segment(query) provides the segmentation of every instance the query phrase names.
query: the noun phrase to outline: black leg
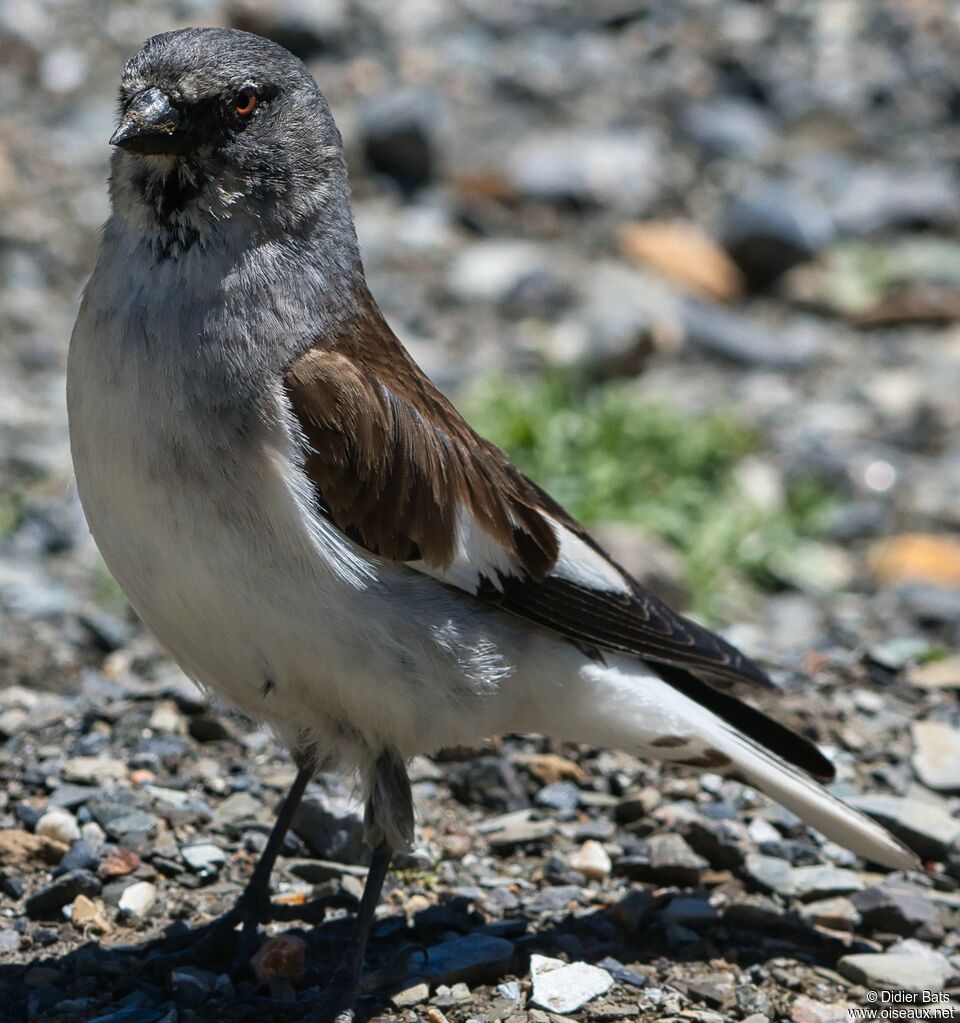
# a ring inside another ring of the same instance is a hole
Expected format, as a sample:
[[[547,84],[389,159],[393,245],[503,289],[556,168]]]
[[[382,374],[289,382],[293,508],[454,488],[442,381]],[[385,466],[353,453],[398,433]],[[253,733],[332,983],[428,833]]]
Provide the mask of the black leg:
[[[381,844],[373,852],[356,920],[345,950],[324,994],[322,1004],[304,1019],[301,1023],[343,1023],[353,1018],[353,1008],[358,995],[366,949],[392,853],[387,844]]]
[[[161,939],[151,950],[149,960],[164,966],[222,958],[225,949],[233,945],[233,932],[239,923],[243,925],[239,948],[235,957],[236,965],[240,966],[247,961],[254,948],[258,926],[271,918],[269,883],[272,871],[298,805],[314,772],[312,767],[300,768],[280,808],[266,845],[243,892],[233,907],[224,915],[205,926],[174,939],[169,938]]]

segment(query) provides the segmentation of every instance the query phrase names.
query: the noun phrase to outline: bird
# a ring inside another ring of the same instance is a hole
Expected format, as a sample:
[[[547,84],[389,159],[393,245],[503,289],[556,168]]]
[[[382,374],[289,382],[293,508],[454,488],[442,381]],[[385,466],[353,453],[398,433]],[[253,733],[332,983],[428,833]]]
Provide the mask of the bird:
[[[670,608],[621,568],[570,514],[470,427],[410,356],[388,325],[366,283],[352,215],[344,145],[326,100],[304,63],[273,41],[230,28],[190,28],[153,35],[123,67],[109,178],[110,212],[70,339],[66,396],[78,496],[99,551],[138,615],[189,677],[276,732],[298,769],[261,858],[235,908],[196,937],[198,944],[238,933],[249,942],[269,913],[269,876],[297,805],[311,779],[321,771],[353,771],[360,780],[370,866],[350,938],[310,1021],[352,1018],[368,935],[392,855],[414,839],[414,814],[406,765],[413,756],[505,733],[532,732],[730,774],[778,801],[828,838],[888,869],[913,869],[917,857],[879,825],[826,791],[834,767],[818,747],[728,691],[733,682],[771,689],[767,672],[719,636]]]

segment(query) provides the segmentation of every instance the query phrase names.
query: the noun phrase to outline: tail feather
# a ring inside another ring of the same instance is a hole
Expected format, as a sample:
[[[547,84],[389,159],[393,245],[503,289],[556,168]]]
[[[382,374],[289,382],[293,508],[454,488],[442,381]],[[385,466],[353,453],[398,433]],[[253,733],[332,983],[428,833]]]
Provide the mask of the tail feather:
[[[635,750],[649,757],[711,768],[740,778],[786,807],[828,838],[875,863],[894,869],[918,869],[921,863],[911,851],[877,823],[838,799],[814,780],[780,757],[784,733],[793,735],[779,725],[766,731],[758,724],[765,720],[761,714],[733,713],[725,694],[719,706],[713,698],[700,701],[696,687],[689,687],[691,696],[666,680],[645,673],[641,665],[627,658],[607,657],[605,665],[594,665],[583,670],[582,677],[587,684],[579,701],[568,691],[570,701],[555,708],[561,716],[553,724],[552,733],[576,740]],[[746,721],[751,734],[745,734],[736,725]],[[773,749],[764,748],[769,735]],[[812,762],[806,754],[799,760]],[[800,747],[788,746],[796,754]]]
[[[834,796],[819,784],[766,750],[754,741],[725,726],[726,736],[713,739],[715,746],[731,758],[740,777],[793,812],[806,823],[830,839],[870,861],[894,869],[917,870],[922,866],[917,856],[879,824]]]

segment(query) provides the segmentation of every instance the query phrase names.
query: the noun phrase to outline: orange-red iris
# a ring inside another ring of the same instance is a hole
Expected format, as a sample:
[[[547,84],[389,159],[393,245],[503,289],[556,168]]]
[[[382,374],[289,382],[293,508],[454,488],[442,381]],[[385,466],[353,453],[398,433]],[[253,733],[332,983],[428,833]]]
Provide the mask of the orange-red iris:
[[[259,100],[256,90],[249,87],[242,90],[238,95],[235,102],[234,111],[236,115],[242,118],[249,117],[257,107]]]

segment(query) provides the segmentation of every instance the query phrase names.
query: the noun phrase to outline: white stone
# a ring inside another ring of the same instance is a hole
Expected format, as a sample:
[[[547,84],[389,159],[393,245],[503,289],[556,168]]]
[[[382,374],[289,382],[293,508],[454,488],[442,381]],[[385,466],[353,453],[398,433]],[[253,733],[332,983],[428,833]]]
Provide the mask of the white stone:
[[[531,973],[533,980],[532,1003],[553,1013],[564,1014],[576,1011],[593,999],[607,992],[613,984],[613,978],[606,970],[583,962],[577,962],[569,965],[560,960],[534,954],[531,958]]]
[[[60,841],[69,845],[81,838],[81,830],[73,814],[62,808],[52,808],[40,817],[35,828],[36,834]]]
[[[912,764],[917,777],[925,786],[936,791],[951,792],[960,790],[960,732],[945,723],[934,721],[916,721],[912,726],[914,749]]]
[[[157,894],[156,886],[149,882],[141,881],[133,884],[126,888],[121,895],[118,905],[119,912],[122,916],[135,920],[141,920],[145,918],[155,903]]]
[[[81,826],[80,831],[81,838],[93,852],[98,852],[102,848],[106,841],[106,835],[102,827],[95,821],[88,821]]]
[[[569,861],[570,867],[582,874],[589,880],[602,880],[610,875],[612,868],[612,863],[610,858],[602,844],[594,840],[587,840],[571,857]]]

